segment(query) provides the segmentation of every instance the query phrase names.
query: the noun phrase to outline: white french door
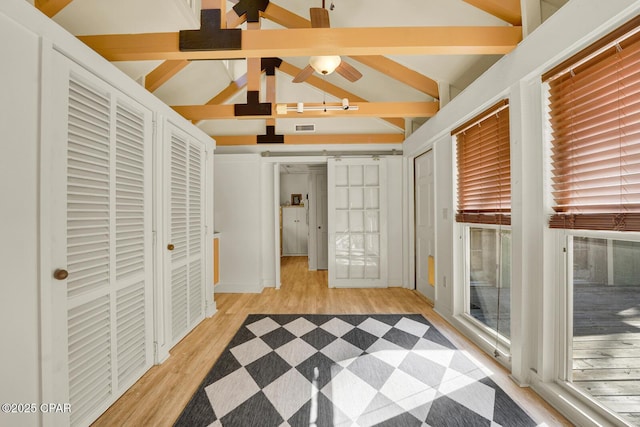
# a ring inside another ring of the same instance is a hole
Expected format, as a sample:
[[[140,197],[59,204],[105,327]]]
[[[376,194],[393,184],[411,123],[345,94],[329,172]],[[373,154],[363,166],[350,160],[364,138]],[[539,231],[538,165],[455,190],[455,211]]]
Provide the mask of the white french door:
[[[386,252],[387,242],[386,228],[387,211],[385,159],[372,158],[354,158],[344,159],[337,158],[328,160],[328,173],[329,283],[329,287],[387,287],[387,256]]]
[[[71,403],[72,413],[58,417],[45,419],[45,423],[61,425],[89,425],[151,367],[153,360],[152,289],[151,251],[152,247],[151,177],[152,117],[151,112],[60,54],[54,53],[52,60],[54,69],[45,110],[51,113],[44,125],[50,142],[43,152],[51,170],[46,172],[51,178],[47,184],[50,198],[50,259],[44,262],[52,267],[50,288],[44,293],[49,299],[43,302],[43,330],[51,332],[43,337],[43,360],[51,356],[50,364],[44,361],[43,384],[45,401]]]
[[[204,145],[168,122],[167,123],[165,139],[166,143],[166,168],[168,184],[166,210],[168,241],[164,243],[166,250],[165,291],[167,303],[169,340],[173,346],[204,319],[205,309],[204,239],[205,233],[204,175],[206,166]]]

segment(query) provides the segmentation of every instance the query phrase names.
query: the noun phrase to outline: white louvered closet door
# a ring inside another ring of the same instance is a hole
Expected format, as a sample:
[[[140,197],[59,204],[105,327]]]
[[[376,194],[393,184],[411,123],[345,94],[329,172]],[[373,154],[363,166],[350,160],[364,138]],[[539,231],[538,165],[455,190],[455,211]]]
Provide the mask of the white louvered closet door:
[[[386,164],[384,159],[349,158],[351,159],[328,159],[328,187],[329,271],[329,287],[387,287],[387,258],[386,251],[387,241],[386,220],[387,216],[386,179]]]
[[[205,165],[205,152],[201,142],[195,140],[168,123],[168,154],[169,190],[167,212],[169,241],[167,245],[169,259],[167,263],[169,270],[165,275],[168,280],[167,290],[169,303],[170,321],[170,343],[175,344],[196,326],[204,317],[205,312],[204,247],[204,196],[203,192]]]
[[[72,403],[69,425],[87,425],[95,419],[150,368],[153,361],[152,344],[153,340],[151,294],[151,236],[150,187],[152,117],[150,112],[59,55],[55,57],[56,71],[55,121],[60,138],[54,149],[67,161],[56,163],[58,182],[52,182],[55,216],[51,248],[56,266],[69,272],[66,280],[53,280],[52,319],[54,373],[52,383],[56,401]]]

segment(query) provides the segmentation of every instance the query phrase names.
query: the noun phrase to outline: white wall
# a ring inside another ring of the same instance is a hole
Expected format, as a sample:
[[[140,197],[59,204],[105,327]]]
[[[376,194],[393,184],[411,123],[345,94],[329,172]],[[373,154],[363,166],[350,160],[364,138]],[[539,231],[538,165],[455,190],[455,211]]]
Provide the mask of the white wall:
[[[0,198],[1,202],[0,249],[0,268],[3,272],[1,281],[0,318],[3,345],[0,354],[0,402],[38,402],[40,389],[39,338],[39,221],[38,217],[39,181],[38,133],[39,121],[38,111],[39,93],[39,40],[37,36],[8,17],[0,10],[0,54],[2,58],[2,77],[0,81],[0,124],[2,151],[0,158]],[[0,413],[0,425],[37,425],[39,415],[9,414]]]
[[[261,292],[263,286],[261,277],[263,253],[261,240],[263,232],[262,206],[263,202],[261,179],[261,158],[258,154],[215,155],[214,177],[214,218],[216,231],[220,232],[220,282],[215,288],[215,292]]]
[[[261,279],[263,287],[276,287],[275,270],[275,217],[275,210],[273,206],[277,196],[274,192],[274,180],[275,176],[273,163],[262,162],[261,167],[261,206],[262,212],[261,216],[262,256],[262,268]]]
[[[386,158],[387,166],[387,197],[388,201],[387,220],[387,259],[388,285],[394,287],[400,287],[404,286],[403,237],[403,223],[405,207],[403,205],[403,159],[399,156],[391,156]]]
[[[453,324],[484,348],[490,345],[479,338],[458,315],[463,311],[464,282],[460,239],[462,228],[455,223],[455,163],[451,130],[502,98],[510,99],[512,178],[512,324],[511,363],[504,359],[499,361],[511,367],[513,379],[522,384],[530,383],[553,404],[561,408],[577,425],[591,425],[602,418],[553,385],[557,351],[556,330],[563,320],[558,317],[557,291],[562,285],[562,275],[557,273],[558,259],[562,258],[557,233],[547,230],[546,217],[549,207],[545,205],[546,195],[545,144],[542,131],[543,121],[542,113],[543,103],[540,75],[633,17],[640,11],[640,2],[632,0],[616,0],[605,2],[594,0],[572,0],[533,32],[511,53],[503,58],[409,137],[404,144],[404,154],[412,159],[433,146],[435,153],[436,179],[436,215],[437,237],[436,260],[437,285],[435,308]]]
[[[303,202],[307,203],[306,197],[309,192],[308,186],[309,184],[309,173],[280,173],[280,205],[282,206],[291,203],[291,194],[301,194]]]

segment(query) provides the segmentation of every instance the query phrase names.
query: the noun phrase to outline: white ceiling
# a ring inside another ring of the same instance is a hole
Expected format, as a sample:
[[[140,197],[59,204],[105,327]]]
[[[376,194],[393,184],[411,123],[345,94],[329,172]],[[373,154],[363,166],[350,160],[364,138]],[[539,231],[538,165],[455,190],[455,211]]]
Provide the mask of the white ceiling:
[[[389,0],[333,0],[335,7],[330,13],[331,27],[470,26],[505,26],[509,24],[461,0],[404,0],[395,2],[391,8]],[[177,3],[184,0],[74,0],[53,19],[75,35],[159,32],[173,32],[194,27],[193,22],[177,7]],[[153,93],[169,105],[183,105],[204,104],[234,80],[246,72],[246,62],[242,60],[226,61],[194,61]],[[424,56],[392,56],[393,60],[436,81],[442,86],[450,86],[450,96],[454,97],[499,59],[499,55],[428,55]],[[432,101],[429,96],[356,61],[343,58],[364,74],[358,82],[350,83],[335,73],[326,77],[327,81],[370,101]],[[354,119],[322,119],[304,120],[316,124],[317,133],[400,133],[399,129],[382,120],[373,118]],[[338,101],[305,83],[293,85],[291,76],[277,71],[276,101],[280,103]],[[264,134],[264,120],[208,120],[197,125],[211,135]],[[163,61],[115,62],[113,63],[132,78],[139,81]],[[321,7],[321,1],[271,0],[275,4],[308,19],[309,7]],[[568,0],[545,0],[540,3],[544,20]],[[276,132],[291,134],[294,124],[301,124],[294,118],[277,120]],[[301,69],[307,64],[307,57],[281,58]],[[245,103],[246,91],[241,91],[227,103]],[[261,27],[265,30],[282,27],[263,19]],[[233,6],[233,2],[227,2],[228,11]],[[327,0],[327,8],[332,0]]]

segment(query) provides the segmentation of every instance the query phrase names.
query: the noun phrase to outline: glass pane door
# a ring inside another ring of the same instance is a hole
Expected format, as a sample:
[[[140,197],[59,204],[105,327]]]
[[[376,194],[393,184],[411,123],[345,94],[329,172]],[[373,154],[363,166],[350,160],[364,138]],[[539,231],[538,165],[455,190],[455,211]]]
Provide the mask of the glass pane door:
[[[386,286],[386,181],[384,160],[374,159],[330,159],[328,163],[329,219],[329,287],[377,287]]]

